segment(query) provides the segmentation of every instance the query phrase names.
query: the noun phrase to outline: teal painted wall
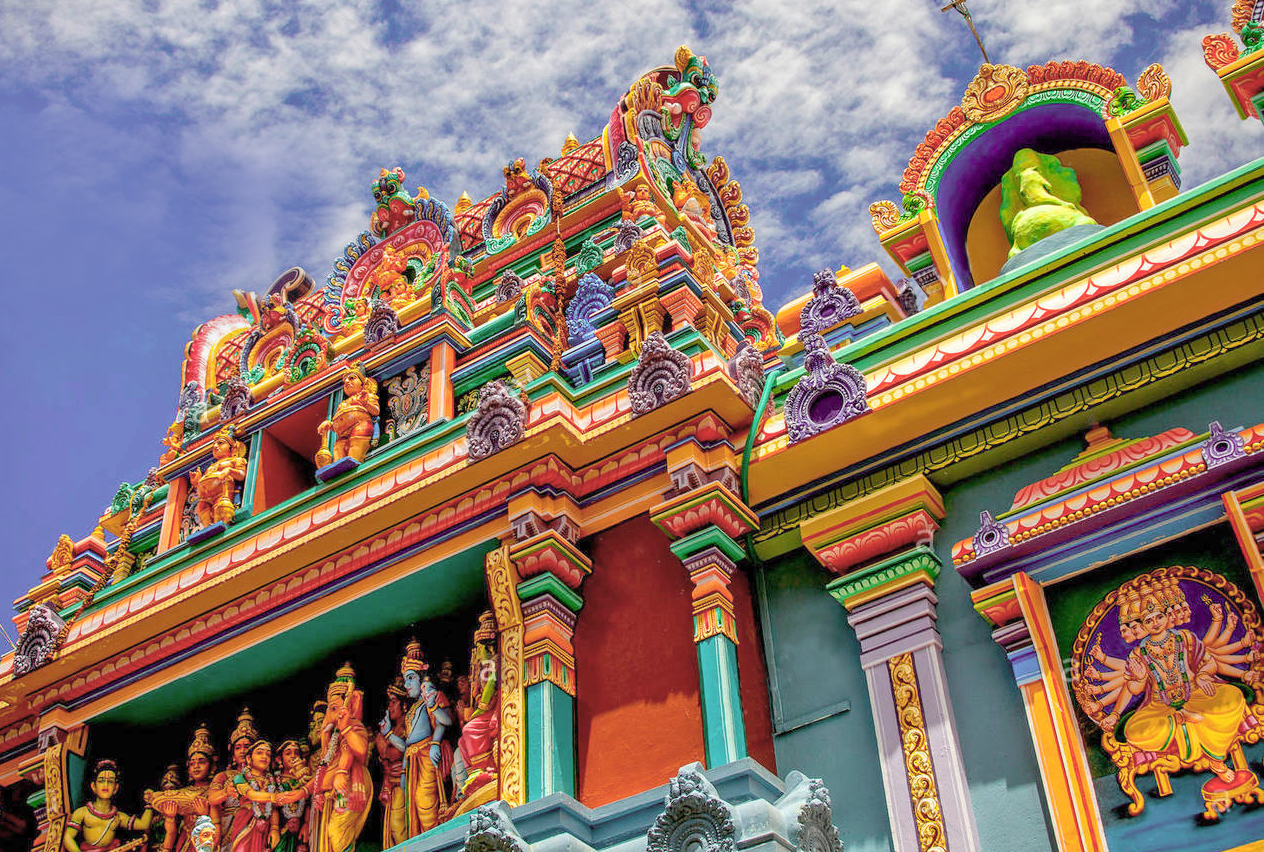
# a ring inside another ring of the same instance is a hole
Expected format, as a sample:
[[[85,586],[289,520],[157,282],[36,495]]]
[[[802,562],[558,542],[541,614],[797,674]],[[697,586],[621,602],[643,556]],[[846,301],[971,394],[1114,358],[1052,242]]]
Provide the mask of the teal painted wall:
[[[945,566],[936,587],[945,666],[982,848],[1024,852],[1051,852],[1057,847],[1051,833],[1030,732],[1008,660],[970,604],[968,584],[951,569],[950,548],[955,541],[974,535],[981,510],[1004,511],[1020,488],[1049,475],[1068,463],[1085,446],[1078,436],[1054,442],[971,479],[942,489],[948,515],[934,543]],[[850,711],[774,737],[780,773],[796,768],[825,780],[832,792],[845,847],[851,852],[892,849],[870,709],[859,658],[859,645],[842,609],[823,590],[830,577],[810,556],[799,550],[765,565],[763,616],[769,636],[770,678],[775,678],[784,720],[807,714],[841,700],[851,701]],[[1108,424],[1118,438],[1140,438],[1180,425],[1200,434],[1214,418],[1227,428],[1264,422],[1264,365],[1256,364],[1113,420]],[[1084,414],[1082,427],[1086,430],[1093,418]]]
[[[824,780],[833,798],[835,818],[847,852],[882,852],[893,849],[880,771],[877,746],[855,633],[847,623],[845,610],[824,592],[829,576],[809,554],[797,552],[765,565],[763,583],[767,605],[760,609],[765,628],[771,634],[770,673],[775,669],[783,719],[793,719],[818,712],[840,701],[850,701],[850,710],[773,737],[780,775],[796,769]]]

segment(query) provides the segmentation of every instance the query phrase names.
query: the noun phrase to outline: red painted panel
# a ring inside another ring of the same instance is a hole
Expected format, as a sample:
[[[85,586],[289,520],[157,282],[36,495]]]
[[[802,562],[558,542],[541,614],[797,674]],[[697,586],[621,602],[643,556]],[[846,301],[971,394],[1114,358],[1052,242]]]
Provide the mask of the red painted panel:
[[[696,652],[692,639],[691,587],[683,567],[669,549],[667,538],[643,515],[593,537],[590,552],[595,567],[581,589],[585,602],[576,626],[578,799],[587,806],[596,807],[666,783],[683,764],[705,760]]]

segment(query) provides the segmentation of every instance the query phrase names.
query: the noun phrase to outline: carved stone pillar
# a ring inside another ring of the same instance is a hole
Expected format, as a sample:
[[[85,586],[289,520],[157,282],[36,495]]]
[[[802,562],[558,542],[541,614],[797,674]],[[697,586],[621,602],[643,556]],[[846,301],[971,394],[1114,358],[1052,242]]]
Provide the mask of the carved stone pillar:
[[[933,587],[942,565],[929,545],[944,513],[942,499],[926,477],[918,475],[800,524],[804,544],[824,566],[840,576],[829,584],[828,591],[845,609],[858,637],[878,742],[893,840],[897,852],[980,850],[942,658],[942,643],[936,627],[937,600]]]
[[[509,555],[521,580],[517,588],[521,606],[524,633],[523,673],[526,701],[527,800],[532,800],[557,792],[576,794],[575,733],[575,706],[576,684],[573,637],[577,617],[583,602],[578,590],[585,576],[593,570],[591,560],[578,549],[579,528],[573,503],[527,494],[512,501],[510,511],[516,542],[510,546]]]
[[[692,582],[694,637],[698,659],[706,760],[709,767],[716,767],[745,757],[747,753],[737,662],[738,635],[730,586],[733,570],[746,553],[738,540],[757,525],[759,519],[743,504],[726,483],[736,481],[731,468],[725,465],[708,470],[709,463],[715,463],[718,451],[709,452],[691,441],[669,452],[669,468],[675,485],[668,500],[651,510],[651,520],[673,539],[671,550],[680,559]]]

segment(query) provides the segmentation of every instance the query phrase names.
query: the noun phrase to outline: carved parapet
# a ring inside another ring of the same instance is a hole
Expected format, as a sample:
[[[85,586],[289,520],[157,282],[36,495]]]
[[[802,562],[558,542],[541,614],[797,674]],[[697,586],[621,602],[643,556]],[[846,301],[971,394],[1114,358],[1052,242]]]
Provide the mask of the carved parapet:
[[[1240,49],[1231,34],[1225,33],[1206,36],[1202,42],[1206,64],[1216,73],[1242,119],[1253,117],[1264,120],[1264,23],[1252,21],[1248,17],[1239,23],[1235,18],[1234,29],[1243,45]]]
[[[734,852],[738,833],[733,808],[720,798],[715,788],[702,774],[702,764],[694,763],[681,768],[676,777],[671,780],[665,799],[665,809],[657,818],[647,834],[646,852]]]

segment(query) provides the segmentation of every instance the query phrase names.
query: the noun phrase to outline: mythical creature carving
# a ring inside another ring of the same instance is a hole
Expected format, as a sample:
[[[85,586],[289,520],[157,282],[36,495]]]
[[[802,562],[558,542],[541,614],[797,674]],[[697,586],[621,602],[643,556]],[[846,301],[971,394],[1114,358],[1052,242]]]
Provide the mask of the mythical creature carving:
[[[33,606],[28,612],[27,621],[14,653],[13,671],[15,676],[21,676],[51,661],[60,643],[62,632],[66,625],[63,619],[50,607],[41,603]]]
[[[468,454],[471,461],[477,461],[488,457],[518,442],[524,435],[527,411],[525,403],[499,379],[485,385],[480,389],[477,409],[467,423]]]
[[[659,814],[647,835],[647,852],[735,852],[737,830],[731,809],[719,796],[713,785],[703,776],[701,763],[694,763],[681,768],[676,777],[671,780],[665,800],[665,810]]]
[[[806,372],[791,390],[786,402],[785,415],[791,443],[796,443],[866,413],[869,409],[866,384],[863,374],[850,365],[836,363],[824,338],[817,333],[800,333],[805,349],[804,365]]]
[[[654,331],[646,339],[642,345],[638,363],[631,371],[629,377],[629,396],[634,415],[642,415],[692,391],[691,375],[693,363],[687,355],[672,348],[660,331]]]
[[[370,231],[378,237],[382,239],[416,220],[416,213],[413,197],[402,188],[406,175],[401,168],[397,167],[391,170],[381,169],[379,178],[373,182],[372,189],[376,207],[371,217]]]
[[[819,334],[843,320],[862,313],[862,308],[856,296],[847,288],[839,286],[834,272],[826,268],[816,273],[813,277],[813,294],[801,311],[800,318],[801,333],[814,333]]]

